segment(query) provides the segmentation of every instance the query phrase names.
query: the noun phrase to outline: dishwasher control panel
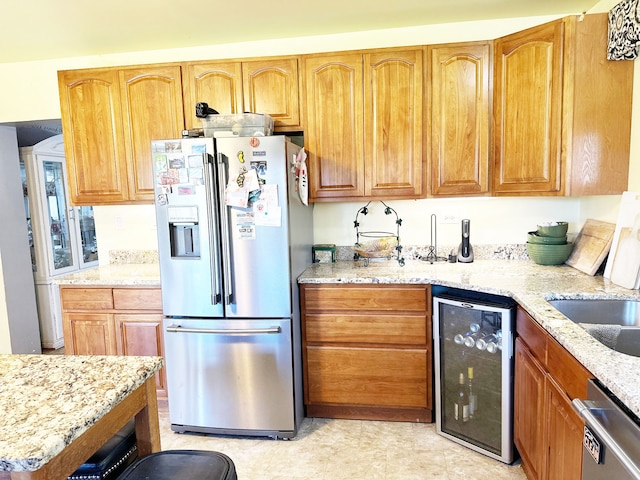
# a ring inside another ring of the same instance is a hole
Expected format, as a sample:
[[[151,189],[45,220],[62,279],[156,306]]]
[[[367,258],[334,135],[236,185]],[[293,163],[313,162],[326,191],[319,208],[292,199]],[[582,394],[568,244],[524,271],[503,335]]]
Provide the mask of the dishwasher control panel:
[[[584,427],[583,444],[587,451],[588,451],[595,461],[598,464],[602,463],[602,447],[600,442],[590,429],[585,425]]]

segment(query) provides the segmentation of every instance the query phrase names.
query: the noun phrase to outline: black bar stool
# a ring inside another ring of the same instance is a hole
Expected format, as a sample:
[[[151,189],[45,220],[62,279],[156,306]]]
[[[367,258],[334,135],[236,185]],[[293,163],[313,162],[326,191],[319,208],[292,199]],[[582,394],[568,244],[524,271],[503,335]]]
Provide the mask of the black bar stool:
[[[116,480],[237,480],[237,476],[234,463],[227,455],[218,452],[197,450],[169,450],[159,452],[140,458],[129,466]]]

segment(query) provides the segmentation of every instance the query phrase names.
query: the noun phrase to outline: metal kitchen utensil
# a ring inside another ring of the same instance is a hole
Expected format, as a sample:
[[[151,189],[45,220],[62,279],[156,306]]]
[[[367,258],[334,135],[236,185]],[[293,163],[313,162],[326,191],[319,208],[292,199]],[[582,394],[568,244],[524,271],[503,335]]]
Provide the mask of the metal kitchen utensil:
[[[427,261],[431,263],[438,261],[446,261],[447,259],[443,257],[437,255],[437,218],[435,214],[431,214],[431,228],[430,235],[431,235],[429,248],[428,253],[422,260]]]

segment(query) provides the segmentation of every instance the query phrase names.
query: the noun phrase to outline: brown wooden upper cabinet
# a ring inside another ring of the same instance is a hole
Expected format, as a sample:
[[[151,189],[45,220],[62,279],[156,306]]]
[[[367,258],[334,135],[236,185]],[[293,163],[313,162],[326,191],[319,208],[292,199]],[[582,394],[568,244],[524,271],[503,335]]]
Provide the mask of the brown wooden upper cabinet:
[[[62,118],[71,202],[76,205],[100,205],[116,203],[149,203],[153,201],[153,174],[149,144],[152,139],[179,137],[184,126],[180,67],[176,65],[155,65],[149,66],[62,71],[58,73]]]
[[[152,201],[154,197],[154,175],[150,144],[155,139],[180,138],[184,125],[182,87],[180,66],[170,65],[165,67],[124,69],[120,71],[120,76],[122,88],[123,114],[127,160],[131,167],[129,171],[129,200],[134,201]]]
[[[632,62],[606,61],[607,31],[607,14],[595,14],[582,17],[570,16],[495,40],[494,89],[494,195],[585,195],[618,194],[627,189],[631,119],[631,103],[633,72]]]
[[[568,17],[487,42],[363,50],[335,53],[220,61],[205,61],[63,71],[58,73],[62,118],[71,200],[74,205],[97,205],[153,202],[153,173],[149,147],[151,139],[180,138],[183,129],[203,127],[195,115],[196,102],[205,102],[221,113],[269,113],[278,131],[303,131],[308,158],[310,198],[315,201],[349,201],[379,199],[413,199],[427,196],[506,195],[557,195],[576,196],[618,194],[627,189],[629,166],[633,61],[606,61],[607,14]]]
[[[490,42],[469,43],[427,47],[428,71],[428,96],[427,107],[428,117],[427,138],[430,179],[430,195],[437,196],[489,195],[490,191],[489,169],[490,165],[490,90],[492,67]]]
[[[195,117],[195,106],[197,102],[205,102],[221,114],[244,113],[242,112],[268,113],[274,120],[274,126],[280,130],[301,130],[300,97],[298,57],[285,57],[263,59],[242,62],[234,61],[221,62],[215,61],[183,63],[183,72],[186,126],[190,129],[202,127],[200,120]]]
[[[274,119],[274,126],[281,130],[300,129],[301,125],[300,100],[300,77],[298,71],[298,57],[292,57],[278,59],[267,59],[242,62],[244,103],[246,112],[267,113]]]
[[[61,71],[58,75],[65,149],[68,170],[71,202],[76,205],[98,205],[126,203],[153,203],[153,168],[149,143],[154,139],[180,138],[184,128],[202,128],[201,122],[195,116],[195,103],[204,101],[221,113],[241,113],[248,110],[273,115],[276,129],[285,130],[300,130],[300,114],[298,57],[288,57],[241,62],[194,62]]]
[[[310,195],[315,201],[350,200],[377,198],[420,198],[425,194],[422,144],[423,64],[421,48],[400,50],[388,49],[379,52],[312,55],[304,58],[304,77],[306,100],[306,118],[305,141],[309,156]]]
[[[61,111],[67,166],[70,201],[75,204],[93,201],[104,203],[125,202],[128,198],[128,185],[122,122],[119,78],[117,70],[112,69],[66,71],[58,73],[61,107]],[[100,104],[101,108],[94,108]]]
[[[187,129],[202,128],[201,120],[195,116],[195,105],[199,102],[205,102],[221,114],[234,114],[243,112],[242,79],[242,70],[240,62],[193,62],[183,64],[185,124]]]

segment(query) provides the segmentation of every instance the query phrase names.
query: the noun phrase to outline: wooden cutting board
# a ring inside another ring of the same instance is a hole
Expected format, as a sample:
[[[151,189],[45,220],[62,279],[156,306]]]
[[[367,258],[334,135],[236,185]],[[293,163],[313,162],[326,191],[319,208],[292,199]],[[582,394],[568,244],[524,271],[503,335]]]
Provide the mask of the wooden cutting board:
[[[574,243],[574,248],[569,258],[565,263],[581,271],[590,275],[594,275],[610,251],[616,226],[615,224],[592,219],[587,219],[576,239]]]

